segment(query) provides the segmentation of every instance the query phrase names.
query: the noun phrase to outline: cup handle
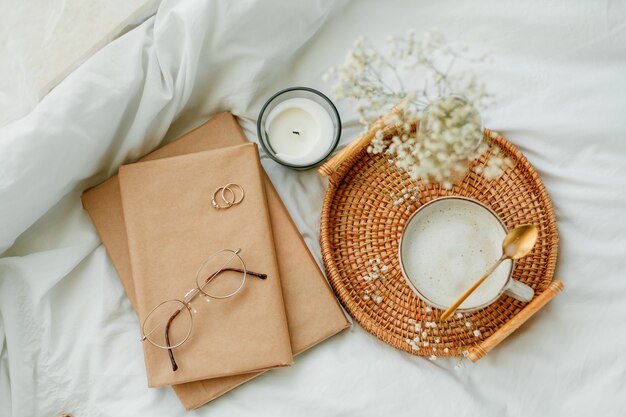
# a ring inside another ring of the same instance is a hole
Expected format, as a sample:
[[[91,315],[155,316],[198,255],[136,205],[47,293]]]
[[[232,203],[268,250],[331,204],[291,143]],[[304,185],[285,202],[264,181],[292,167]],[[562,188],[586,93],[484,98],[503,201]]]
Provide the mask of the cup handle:
[[[529,286],[517,280],[511,279],[507,285],[505,290],[505,294],[515,299],[523,302],[527,302],[531,301],[534,295],[534,290]]]

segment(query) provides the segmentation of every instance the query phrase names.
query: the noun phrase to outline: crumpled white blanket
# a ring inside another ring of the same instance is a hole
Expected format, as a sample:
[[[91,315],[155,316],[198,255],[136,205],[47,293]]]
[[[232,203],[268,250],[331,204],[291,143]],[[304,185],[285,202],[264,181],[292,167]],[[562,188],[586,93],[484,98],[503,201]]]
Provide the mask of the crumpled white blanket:
[[[63,411],[79,416],[186,415],[171,389],[147,389],[136,318],[94,229],[80,203],[80,192],[114,174],[121,163],[129,162],[198,125],[220,110],[237,114],[249,137],[255,141],[255,118],[266,97],[282,87],[301,84],[328,90],[320,78],[326,68],[341,61],[352,40],[362,33],[377,41],[389,34],[438,29],[473,48],[493,48],[492,58],[478,69],[496,96],[496,104],[484,114],[487,126],[501,132],[522,149],[540,173],[554,201],[561,237],[557,277],[564,281],[567,290],[478,364],[439,359],[433,362],[391,349],[357,326],[298,357],[292,368],[268,372],[190,415],[293,415],[621,416],[626,408],[626,276],[626,55],[626,5],[622,2],[533,2],[463,1],[452,4],[429,2],[287,2],[183,0],[163,2],[155,16],[100,51],[55,88],[28,116],[0,129],[0,329],[0,416],[50,416]],[[318,226],[325,184],[315,171],[293,172],[263,157],[263,163],[315,256],[319,261]],[[359,133],[352,110],[339,102],[345,126],[343,145]]]

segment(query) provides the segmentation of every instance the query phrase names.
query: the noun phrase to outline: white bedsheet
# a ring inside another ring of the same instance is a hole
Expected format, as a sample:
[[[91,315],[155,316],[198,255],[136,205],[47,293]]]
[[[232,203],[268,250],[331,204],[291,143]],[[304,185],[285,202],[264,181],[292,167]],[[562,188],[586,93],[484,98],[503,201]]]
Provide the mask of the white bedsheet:
[[[249,137],[255,141],[255,118],[266,97],[282,87],[301,84],[328,90],[319,79],[326,68],[341,61],[352,40],[362,33],[380,41],[388,34],[438,29],[474,48],[493,48],[492,60],[479,68],[498,101],[485,115],[486,125],[502,133],[521,148],[540,173],[554,201],[562,241],[556,276],[564,282],[567,290],[482,361],[455,369],[456,359],[431,361],[393,350],[357,326],[298,357],[293,367],[268,373],[188,415],[323,416],[331,415],[516,416],[623,416],[626,409],[626,121],[626,2],[612,1],[501,2],[497,1],[425,2],[288,2],[175,0],[163,2],[155,16],[103,49],[64,80],[26,117],[0,129],[0,253],[5,251],[0,261],[0,416],[51,416],[63,410],[78,416],[181,416],[186,414],[171,389],[147,389],[136,318],[94,229],[79,201],[80,191],[113,175],[121,163],[129,162],[198,125],[218,111],[230,111],[239,117]],[[326,183],[314,172],[293,172],[264,157],[262,161],[314,255],[320,260],[318,240],[319,213]],[[338,103],[345,127],[342,143],[348,143],[359,131],[353,114],[343,103]]]
[[[84,61],[127,29],[133,28],[155,13],[159,0],[91,0],[87,2],[82,0],[34,0],[22,1],[0,0],[0,68],[0,127],[18,119],[31,111],[42,97]]]

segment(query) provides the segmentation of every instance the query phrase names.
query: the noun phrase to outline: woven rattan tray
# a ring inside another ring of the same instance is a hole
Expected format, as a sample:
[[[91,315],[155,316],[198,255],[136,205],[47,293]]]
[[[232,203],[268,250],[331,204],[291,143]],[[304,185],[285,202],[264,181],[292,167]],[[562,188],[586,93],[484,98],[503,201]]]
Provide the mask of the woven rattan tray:
[[[508,140],[486,129],[485,133],[515,164],[498,179],[490,181],[471,170],[462,182],[449,191],[433,184],[417,184],[387,162],[385,156],[368,154],[366,149],[372,137],[371,133],[356,140],[318,170],[329,179],[329,188],[325,197],[321,220],[321,244],[324,264],[332,287],[349,314],[369,332],[392,346],[417,355],[451,356],[464,354],[474,361],[483,356],[511,333],[563,289],[562,282],[553,280],[558,248],[558,232],[551,201],[536,171],[522,154]],[[452,317],[445,322],[438,321],[441,311],[428,306],[414,294],[405,282],[398,261],[399,239],[405,223],[413,211],[428,201],[446,195],[459,195],[479,200],[493,209],[510,229],[517,225],[531,223],[539,228],[538,241],[530,255],[516,262],[514,278],[531,286],[535,291],[535,298],[529,303],[523,303],[505,295],[485,309]],[[394,205],[394,196],[402,195],[405,189],[420,185],[419,198]],[[485,164],[487,152],[472,167]],[[393,127],[387,129],[387,134],[393,134]],[[366,279],[374,273],[377,279]]]

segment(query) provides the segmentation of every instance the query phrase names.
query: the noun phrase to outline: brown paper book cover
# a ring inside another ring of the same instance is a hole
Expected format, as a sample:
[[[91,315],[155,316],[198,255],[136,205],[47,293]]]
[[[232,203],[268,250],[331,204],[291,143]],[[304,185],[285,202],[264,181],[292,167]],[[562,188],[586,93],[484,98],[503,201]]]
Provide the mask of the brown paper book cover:
[[[269,179],[265,176],[268,203],[274,236],[275,246],[293,353],[298,354],[346,328],[349,324],[331,290]],[[85,192],[82,198],[84,207],[88,212],[110,257],[134,309],[136,304],[119,187],[118,176],[113,176],[101,184]],[[244,143],[246,139],[234,117],[228,113],[221,113],[206,123],[176,140],[145,156],[142,160],[152,160]],[[174,385],[173,388],[186,409],[196,408],[214,399],[260,374],[252,373]]]
[[[196,278],[199,269],[212,254],[225,249],[239,250],[247,270],[266,274],[266,279],[255,279],[249,273],[244,287],[235,297],[224,299],[197,297],[193,302],[193,330],[187,341],[174,351],[180,368],[173,370],[166,351],[155,347],[146,341],[143,345],[149,386],[155,387],[264,370],[292,364],[292,354],[264,185],[255,143],[121,166],[119,174],[120,187],[139,317],[141,323],[156,306],[168,299],[183,300],[188,291],[198,286]],[[236,182],[246,192],[242,203],[225,209],[211,207],[211,198],[221,186]],[[217,278],[210,287],[230,284],[241,274],[226,272],[227,277]],[[184,320],[187,312],[183,310],[174,325]],[[219,292],[224,295],[238,287],[236,283],[232,288]],[[212,269],[219,270],[223,266],[215,264]],[[206,270],[205,274],[208,279],[213,271]]]

